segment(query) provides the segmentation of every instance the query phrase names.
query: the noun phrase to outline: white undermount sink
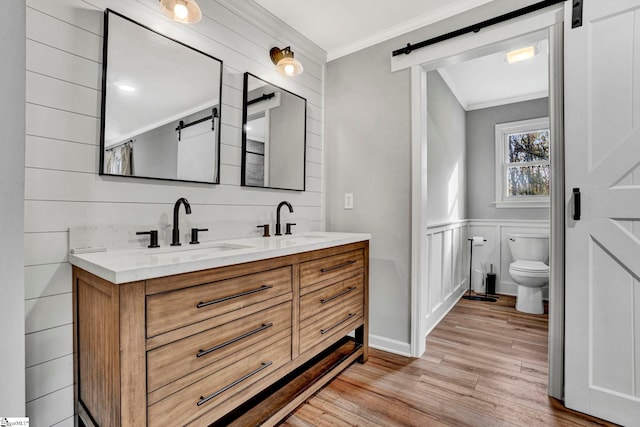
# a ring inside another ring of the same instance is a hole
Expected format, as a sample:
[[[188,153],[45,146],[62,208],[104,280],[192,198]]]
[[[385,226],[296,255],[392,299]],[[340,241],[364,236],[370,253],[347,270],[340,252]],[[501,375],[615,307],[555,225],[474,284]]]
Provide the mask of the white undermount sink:
[[[218,254],[221,252],[245,249],[250,249],[252,246],[227,243],[216,243],[206,244],[194,245],[187,247],[178,247],[174,249],[168,248],[162,252],[158,253],[150,253],[151,258],[160,261],[176,259],[179,259],[183,261],[196,260],[210,257],[214,254]]]
[[[291,245],[303,243],[309,243],[313,241],[320,241],[326,239],[331,236],[321,233],[308,233],[306,234],[297,234],[283,237],[279,239],[281,242],[285,242],[286,244]]]

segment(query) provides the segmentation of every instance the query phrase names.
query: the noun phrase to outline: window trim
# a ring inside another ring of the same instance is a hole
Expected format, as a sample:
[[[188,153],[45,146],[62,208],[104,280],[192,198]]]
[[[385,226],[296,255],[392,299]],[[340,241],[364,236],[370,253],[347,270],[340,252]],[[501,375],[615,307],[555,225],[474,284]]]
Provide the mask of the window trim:
[[[503,123],[495,124],[495,153],[496,157],[495,170],[495,174],[496,178],[495,183],[496,190],[495,197],[495,208],[549,208],[550,204],[550,196],[519,196],[518,200],[510,199],[506,196],[506,168],[513,163],[506,163],[507,141],[507,135],[520,132],[524,132],[533,130],[548,129],[550,130],[549,117],[542,117],[532,119]],[[546,162],[532,162],[532,164],[537,163],[546,164]]]

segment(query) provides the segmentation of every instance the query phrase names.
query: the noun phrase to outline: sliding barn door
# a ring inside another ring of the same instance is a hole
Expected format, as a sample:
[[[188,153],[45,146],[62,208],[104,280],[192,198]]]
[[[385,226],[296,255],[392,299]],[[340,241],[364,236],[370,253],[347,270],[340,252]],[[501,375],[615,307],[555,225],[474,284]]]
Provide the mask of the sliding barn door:
[[[572,1],[566,3],[565,24],[565,57],[566,197],[567,203],[566,244],[565,402],[568,407],[627,426],[640,426],[640,0],[584,0],[582,26],[572,29]],[[581,200],[580,218],[572,219],[578,208],[577,200]]]

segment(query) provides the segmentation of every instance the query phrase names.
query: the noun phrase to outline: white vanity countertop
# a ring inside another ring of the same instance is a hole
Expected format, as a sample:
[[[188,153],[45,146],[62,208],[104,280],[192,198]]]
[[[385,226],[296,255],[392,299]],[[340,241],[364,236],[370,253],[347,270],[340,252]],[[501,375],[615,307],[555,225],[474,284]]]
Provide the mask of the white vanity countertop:
[[[243,263],[277,257],[353,243],[370,240],[371,234],[327,232],[310,232],[281,237],[257,238],[248,238],[231,240],[203,242],[198,245],[183,244],[179,247],[165,247],[150,249],[143,248],[110,250],[91,253],[71,253],[68,258],[72,264],[108,281],[118,284]]]

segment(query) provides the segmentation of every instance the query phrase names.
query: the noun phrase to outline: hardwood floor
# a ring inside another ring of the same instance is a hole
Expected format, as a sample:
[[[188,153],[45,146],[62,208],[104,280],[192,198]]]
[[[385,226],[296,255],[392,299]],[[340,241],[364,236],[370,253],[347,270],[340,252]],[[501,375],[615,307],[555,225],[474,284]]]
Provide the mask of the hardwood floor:
[[[564,408],[561,403],[547,396],[547,315],[530,315],[515,311],[515,298],[502,295],[497,303],[461,300],[427,338],[427,351],[421,358],[413,359],[371,349],[367,364],[354,364],[294,412],[281,426],[421,426],[569,426],[614,425]]]

